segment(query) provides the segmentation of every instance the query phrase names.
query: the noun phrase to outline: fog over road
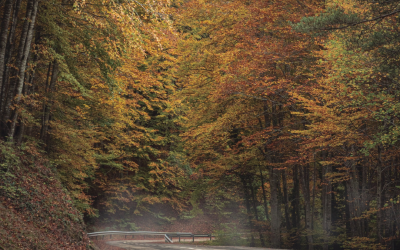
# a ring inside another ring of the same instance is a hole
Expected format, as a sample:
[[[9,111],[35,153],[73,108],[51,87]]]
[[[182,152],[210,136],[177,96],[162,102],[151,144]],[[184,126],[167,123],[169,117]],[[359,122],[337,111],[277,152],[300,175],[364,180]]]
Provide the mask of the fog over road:
[[[121,241],[111,241],[107,242],[107,244],[118,247],[127,249],[144,250],[170,250],[174,249],[179,250],[221,250],[225,249],[225,250],[229,249],[236,250],[281,250],[283,249],[259,248],[249,247],[227,246],[212,246],[194,245],[176,243],[172,244],[164,243],[160,241],[149,241],[127,240]]]

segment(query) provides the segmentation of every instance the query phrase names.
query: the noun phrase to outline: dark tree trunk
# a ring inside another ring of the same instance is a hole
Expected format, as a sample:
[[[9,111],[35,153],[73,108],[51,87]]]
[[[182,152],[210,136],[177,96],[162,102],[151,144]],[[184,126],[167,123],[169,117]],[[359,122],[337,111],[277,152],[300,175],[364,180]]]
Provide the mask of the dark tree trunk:
[[[360,181],[359,172],[356,164],[353,160],[345,161],[345,165],[348,169],[349,180],[346,181],[348,200],[347,199],[348,207],[349,211],[350,227],[351,236],[364,237],[363,219],[361,219],[362,213],[364,212],[363,208],[365,207],[365,201],[362,200],[362,193],[360,193]],[[350,150],[354,156],[356,154],[356,150],[353,145]]]
[[[245,200],[246,204],[246,208],[248,216],[249,226],[251,231],[253,231],[254,228],[253,223],[253,216],[251,210],[250,200],[249,197],[250,197],[248,185],[248,179],[246,175],[242,174],[239,175],[243,185],[244,195]],[[251,239],[250,246],[253,247],[255,246],[254,237],[252,233],[251,235]]]
[[[262,233],[262,231],[259,223],[260,221],[257,209],[257,201],[256,194],[254,188],[252,179],[251,178],[249,185],[250,183],[250,188],[251,192],[252,202],[254,214],[257,221],[256,228],[259,234],[260,239],[262,248],[263,247],[265,247],[265,241],[264,236]]]
[[[292,225],[294,230],[293,231],[291,235],[294,240],[293,244],[299,246],[300,244],[299,240],[300,222],[300,193],[299,174],[298,167],[296,164],[293,168],[293,188],[290,196],[291,202],[291,209]]]
[[[2,75],[2,81],[0,82],[1,86],[0,101],[0,114],[2,114],[2,111],[6,102],[7,94],[6,90],[9,88],[10,76],[10,67],[9,63],[11,62],[11,57],[13,50],[14,50],[16,29],[18,21],[18,15],[20,8],[21,4],[21,0],[17,0],[15,3],[13,10],[14,9],[12,20],[10,33],[8,39],[6,52],[5,56],[4,71]]]
[[[381,152],[381,148],[382,147],[378,146],[378,155],[377,174],[377,184],[376,182],[377,188],[377,233],[378,241],[381,242],[382,240],[382,214],[382,165]]]
[[[278,170],[274,170],[273,166],[270,166],[269,170],[270,174],[269,178],[270,182],[270,191],[271,219],[271,239],[272,247],[275,248],[280,248],[280,218],[278,194],[279,176]]]
[[[51,78],[49,85],[48,92],[49,101],[47,105],[45,105],[44,110],[41,132],[40,136],[41,140],[45,141],[49,125],[49,123],[50,113],[54,96],[54,91],[59,72],[59,65],[57,61],[53,61],[53,68]]]
[[[270,196],[271,216],[270,214],[271,222],[271,246],[275,248],[280,248],[281,243],[280,240],[280,213],[278,195],[279,175],[278,171],[274,170],[273,166],[269,166],[269,174],[270,192]],[[264,116],[265,128],[271,127],[271,116],[267,101],[266,103],[265,101],[263,109],[264,111]],[[267,162],[271,162],[271,158],[268,154],[263,148],[262,151]]]
[[[331,232],[332,218],[332,186],[330,181],[327,177],[328,174],[332,172],[332,166],[328,165],[326,166],[322,166],[322,178],[323,182],[322,187],[322,195],[321,193],[322,201],[323,220],[324,240],[323,249],[328,250],[329,248],[329,240]]]
[[[313,250],[314,248],[313,238],[312,225],[312,211],[310,197],[309,176],[307,167],[301,167],[300,172],[301,186],[304,198],[305,208],[305,222],[308,245],[309,250]]]
[[[289,206],[289,201],[287,187],[287,180],[286,170],[283,170],[282,172],[283,190],[283,197],[285,208],[284,206],[285,215],[286,227],[288,231],[291,231],[292,228],[290,219]]]
[[[5,66],[5,59],[7,44],[7,40],[9,32],[8,31],[9,27],[10,19],[12,12],[14,1],[15,0],[6,0],[4,8],[4,12],[1,24],[0,37],[0,79],[1,89],[3,89],[3,77]]]
[[[267,201],[267,197],[266,193],[265,186],[264,187],[265,182],[262,170],[261,171],[261,167],[259,168],[261,184],[263,195],[263,201],[264,209],[267,222],[268,221],[270,220],[269,217],[269,213]]]
[[[15,140],[17,145],[20,145],[25,132],[25,123],[23,119],[21,119],[21,121],[17,129],[16,130],[16,136]],[[26,96],[28,95],[28,84],[24,84],[23,91],[23,95]],[[28,72],[26,72],[25,80],[26,79],[28,80],[26,81],[30,81],[30,77]]]
[[[2,94],[5,87],[4,80],[4,73],[6,62],[5,57],[6,59],[6,54],[7,40],[9,32],[8,31],[10,20],[11,15],[13,7],[13,0],[6,0],[4,8],[4,12],[1,24],[0,37],[0,90]],[[0,111],[1,109],[2,98],[0,101]],[[5,125],[3,123],[2,127]],[[0,94],[0,98],[2,97]]]
[[[315,199],[316,181],[316,171],[317,173],[315,158],[315,152],[314,154],[313,171],[313,180],[312,197],[312,205],[311,210],[312,208],[311,215],[312,213],[311,222],[311,229],[314,230],[314,219],[315,203]]]
[[[35,69],[33,69],[31,73],[27,73],[26,79],[28,84],[26,84],[25,83],[23,92],[24,96],[29,96],[33,91],[33,83],[35,75]],[[20,145],[22,143],[23,139],[23,137],[25,134],[26,129],[27,125],[25,121],[22,121],[20,125],[20,127],[17,134],[17,138],[16,140],[18,145]],[[28,106],[25,108],[30,110],[32,109]],[[34,61],[36,61],[36,55],[34,58]]]

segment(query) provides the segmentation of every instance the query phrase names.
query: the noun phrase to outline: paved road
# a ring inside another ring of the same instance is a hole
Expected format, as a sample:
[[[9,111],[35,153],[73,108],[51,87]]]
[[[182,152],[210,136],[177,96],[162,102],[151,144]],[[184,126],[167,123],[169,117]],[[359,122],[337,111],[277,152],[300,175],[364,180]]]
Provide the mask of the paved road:
[[[236,250],[279,250],[277,249],[255,248],[246,247],[228,246],[222,247],[224,246],[214,246],[190,245],[179,244],[177,243],[171,244],[163,243],[159,241],[145,241],[126,240],[122,241],[111,241],[106,243],[113,246],[115,246],[126,249],[137,250],[181,250],[225,250],[229,249]]]

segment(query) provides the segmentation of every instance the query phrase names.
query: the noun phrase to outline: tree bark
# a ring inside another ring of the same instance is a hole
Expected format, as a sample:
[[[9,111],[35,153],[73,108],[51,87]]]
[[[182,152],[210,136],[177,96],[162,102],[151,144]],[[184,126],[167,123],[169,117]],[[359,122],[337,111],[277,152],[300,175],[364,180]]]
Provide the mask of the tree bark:
[[[263,195],[263,201],[264,209],[267,222],[268,221],[270,220],[269,217],[269,213],[267,201],[267,197],[265,187],[264,185],[265,183],[264,177],[260,166],[259,170],[260,174],[260,178],[262,185],[261,184]]]
[[[239,175],[243,185],[245,202],[246,202],[246,206],[248,217],[250,229],[252,232],[254,228],[253,225],[253,217],[251,211],[251,207],[249,198],[250,196],[248,188],[248,178],[243,174],[241,174]],[[251,238],[250,247],[254,247],[255,245],[254,238],[253,234],[251,234]]]
[[[25,132],[25,123],[22,119],[21,122],[17,130],[16,131],[16,144],[19,145],[22,143],[22,139]],[[24,84],[23,93],[24,96],[27,96],[28,92],[28,85],[26,84]],[[24,77],[28,80],[26,81],[30,81],[30,77],[28,72],[26,72],[26,76]]]
[[[1,86],[0,95],[0,114],[2,114],[2,110],[4,109],[4,105],[6,104],[6,100],[5,99],[7,98],[6,91],[8,88],[10,72],[10,65],[7,64],[9,64],[11,60],[11,56],[14,49],[16,29],[18,21],[18,15],[20,8],[21,4],[21,0],[18,0],[15,2],[11,26],[11,30],[10,31],[6,48],[6,50],[4,62],[4,71],[2,75],[2,81],[0,81]]]
[[[270,192],[271,220],[271,243],[272,247],[276,248],[280,248],[281,243],[280,240],[280,219],[278,194],[279,176],[278,172],[274,170],[273,166],[269,166],[269,174]],[[271,118],[269,109],[267,101],[266,103],[265,101],[263,109],[264,111],[264,116],[265,128],[271,127]],[[263,150],[260,150],[264,153],[265,160],[270,162],[270,158],[268,155],[268,153]]]
[[[311,229],[314,230],[314,217],[315,203],[315,199],[316,181],[316,166],[315,157],[315,153],[314,151],[313,162],[313,180],[312,197],[312,205],[311,210],[312,208],[311,215],[312,213],[311,222]]]
[[[305,209],[305,220],[306,232],[308,244],[308,248],[309,250],[313,250],[314,248],[313,238],[312,231],[312,213],[310,197],[309,177],[308,172],[306,167],[302,167],[299,172],[300,172],[301,186],[304,197]]]
[[[49,123],[50,113],[52,105],[54,94],[54,90],[58,76],[59,72],[59,65],[57,61],[53,61],[53,67],[52,74],[48,90],[49,98],[49,102],[44,108],[44,112],[40,137],[41,140],[45,141],[46,136],[47,134]]]
[[[0,38],[0,89],[2,90],[4,86],[3,80],[5,67],[6,63],[6,59],[5,61],[6,56],[7,40],[9,32],[8,31],[11,16],[14,2],[14,0],[6,0],[4,10],[3,18],[1,23]]]
[[[297,230],[293,230],[293,232],[291,235],[294,240],[293,244],[298,245],[300,245],[299,239],[300,223],[300,193],[299,172],[299,167],[300,166],[296,165],[293,168],[293,179],[294,183],[293,184],[293,188],[290,197],[291,201],[291,205],[292,211],[291,210],[292,218],[292,226]]]
[[[273,166],[270,166],[269,169],[270,174],[269,178],[270,186],[270,194],[271,216],[271,239],[272,247],[275,248],[280,248],[281,243],[280,240],[280,218],[278,196],[278,194],[279,174],[277,170],[274,170]]]
[[[360,179],[357,168],[356,162],[354,160],[350,160],[345,162],[345,166],[349,169],[349,179],[346,183],[347,188],[348,200],[347,200],[349,212],[350,220],[350,232],[352,236],[364,237],[363,222],[361,218],[363,212],[363,207],[366,207],[361,203],[363,203],[362,198],[360,191],[360,184],[359,179]],[[350,150],[354,156],[356,154],[356,150],[353,145]]]
[[[39,0],[32,0],[33,7],[32,12],[31,19],[29,25],[24,51],[21,63],[21,67],[19,69],[19,77],[17,87],[16,104],[20,103],[24,83],[26,66],[27,66],[28,57],[30,53],[31,45],[33,38],[33,32],[35,24],[38,7]],[[13,117],[9,135],[9,139],[12,140],[15,132],[16,124],[18,116],[18,110],[16,110]]]
[[[6,128],[4,133],[9,135],[11,130],[10,125],[8,121],[11,115],[11,106],[14,96],[15,91],[18,84],[18,77],[22,67],[27,67],[22,65],[22,63],[25,49],[31,21],[32,13],[34,9],[34,0],[29,0],[27,6],[26,14],[26,18],[23,26],[20,38],[20,42],[18,50],[17,58],[15,64],[19,71],[16,71],[15,74],[17,76],[15,80],[7,86],[8,88],[5,92],[6,96],[3,96],[4,102],[3,111],[2,109],[3,117],[3,124]]]
[[[257,200],[256,195],[253,184],[253,180],[251,178],[249,185],[250,183],[250,187],[252,200],[253,209],[257,223],[256,226],[256,228],[259,234],[261,245],[263,247],[265,247],[265,243],[264,234],[263,236],[262,231],[259,223],[260,221],[257,209]]]
[[[381,242],[382,240],[382,167],[381,152],[381,148],[382,147],[378,146],[378,155],[377,174],[377,233],[378,241]]]
[[[283,205],[285,206],[284,209],[285,213],[286,227],[288,231],[291,231],[292,228],[289,213],[289,203],[287,187],[287,181],[286,170],[283,170],[282,172],[283,190],[283,199],[285,204]]]
[[[1,114],[1,110],[3,101],[3,93],[5,88],[4,77],[4,72],[6,64],[5,60],[6,56],[7,40],[9,32],[8,31],[13,5],[13,0],[6,0],[4,10],[3,18],[1,23],[0,36],[0,112]],[[4,129],[6,124],[5,124],[3,119],[1,128],[5,131]]]
[[[322,197],[323,222],[324,238],[323,250],[328,250],[329,248],[329,238],[331,233],[332,215],[332,186],[330,181],[327,177],[327,173],[328,174],[332,172],[332,166],[328,165],[322,167],[322,176],[323,182],[321,198]]]

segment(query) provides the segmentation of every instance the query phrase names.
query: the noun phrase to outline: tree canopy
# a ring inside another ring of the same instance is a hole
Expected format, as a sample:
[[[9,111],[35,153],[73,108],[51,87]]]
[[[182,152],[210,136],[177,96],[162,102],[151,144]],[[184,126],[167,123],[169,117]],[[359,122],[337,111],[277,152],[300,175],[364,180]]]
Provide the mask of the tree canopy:
[[[247,228],[253,233],[250,245],[264,247],[310,249],[396,249],[400,247],[399,181],[400,91],[399,0],[262,1],[178,0],[2,0],[0,4],[0,140],[8,147],[21,150],[28,148],[40,151],[72,198],[77,209],[88,217],[111,213],[141,214],[156,204],[166,204],[179,212],[200,210],[205,201],[216,209],[227,209],[227,204],[237,204],[247,219]],[[5,152],[0,154],[1,162],[8,162]],[[8,170],[2,167],[0,171],[5,177]]]

